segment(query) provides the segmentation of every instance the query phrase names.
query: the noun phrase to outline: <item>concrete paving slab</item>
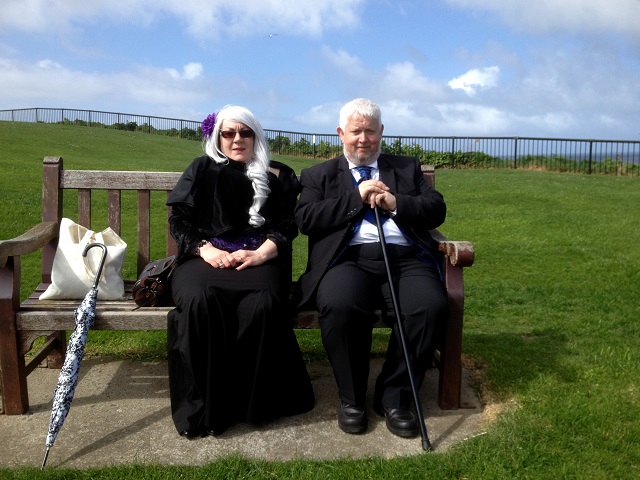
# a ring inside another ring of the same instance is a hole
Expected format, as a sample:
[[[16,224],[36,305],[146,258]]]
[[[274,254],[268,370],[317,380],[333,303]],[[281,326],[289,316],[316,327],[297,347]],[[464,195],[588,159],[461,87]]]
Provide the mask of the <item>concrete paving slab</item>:
[[[420,438],[402,439],[388,432],[383,419],[373,412],[369,398],[369,430],[363,435],[347,435],[337,427],[338,398],[334,379],[329,364],[313,363],[308,366],[316,397],[316,407],[308,413],[278,420],[261,427],[237,424],[220,436],[188,440],[178,435],[170,417],[167,365],[165,361],[146,362],[98,357],[84,359],[80,379],[70,413],[49,455],[46,468],[82,468],[134,464],[201,465],[230,454],[239,454],[247,458],[273,460],[381,457],[386,458],[423,454]],[[5,467],[40,466],[43,458],[53,393],[57,382],[59,370],[39,368],[28,377],[31,407],[27,414],[20,416],[0,415],[0,465]],[[463,403],[467,408],[456,410],[440,410],[436,403],[437,369],[428,373],[421,394],[428,432],[435,454],[480,433],[486,424],[485,411],[475,390],[471,387],[468,372],[463,369]],[[373,383],[383,360],[373,359],[369,391],[373,393]]]

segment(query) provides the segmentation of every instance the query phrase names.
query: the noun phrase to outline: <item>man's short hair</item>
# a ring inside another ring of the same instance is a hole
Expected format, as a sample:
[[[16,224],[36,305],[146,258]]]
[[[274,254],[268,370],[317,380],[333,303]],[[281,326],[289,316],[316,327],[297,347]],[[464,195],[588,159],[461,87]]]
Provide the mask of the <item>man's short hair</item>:
[[[358,98],[349,102],[342,107],[340,111],[339,126],[344,130],[350,117],[357,115],[369,118],[374,120],[378,123],[378,127],[382,125],[381,118],[381,111],[378,105],[370,100],[363,98]]]

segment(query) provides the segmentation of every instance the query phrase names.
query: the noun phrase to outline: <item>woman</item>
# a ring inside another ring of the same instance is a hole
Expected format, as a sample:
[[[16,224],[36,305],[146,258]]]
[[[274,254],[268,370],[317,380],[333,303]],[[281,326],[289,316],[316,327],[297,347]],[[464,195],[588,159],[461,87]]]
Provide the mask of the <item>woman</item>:
[[[277,176],[270,169],[268,148],[263,129],[252,113],[243,107],[229,106],[207,117],[202,126],[206,155],[195,159],[183,174],[170,195],[167,204],[171,206],[170,230],[178,245],[178,266],[172,274],[172,294],[177,307],[168,314],[168,360],[172,417],[179,433],[188,438],[220,434],[237,421],[257,424],[282,416],[301,413],[313,409],[314,399],[309,377],[287,314],[287,304],[291,278],[291,243],[298,231],[293,219],[293,210],[300,185],[293,171],[284,164],[276,164]]]

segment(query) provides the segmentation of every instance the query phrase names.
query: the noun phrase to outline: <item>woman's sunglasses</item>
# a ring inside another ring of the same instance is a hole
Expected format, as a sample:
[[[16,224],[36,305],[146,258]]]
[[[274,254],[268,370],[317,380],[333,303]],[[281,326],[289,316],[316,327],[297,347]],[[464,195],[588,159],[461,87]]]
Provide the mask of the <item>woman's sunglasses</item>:
[[[219,132],[222,137],[226,139],[234,139],[237,133],[238,134],[239,134],[241,138],[250,138],[254,136],[254,131],[250,129],[242,129],[244,130],[234,131],[222,131],[222,130]]]

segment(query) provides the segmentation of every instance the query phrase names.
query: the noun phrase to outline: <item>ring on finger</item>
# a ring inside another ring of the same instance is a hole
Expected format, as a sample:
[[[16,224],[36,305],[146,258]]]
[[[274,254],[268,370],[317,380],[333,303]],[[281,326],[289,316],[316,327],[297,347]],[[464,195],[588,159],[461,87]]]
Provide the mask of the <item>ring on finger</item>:
[[[218,262],[218,265],[221,269],[224,265],[224,264],[220,262],[219,264]]]

